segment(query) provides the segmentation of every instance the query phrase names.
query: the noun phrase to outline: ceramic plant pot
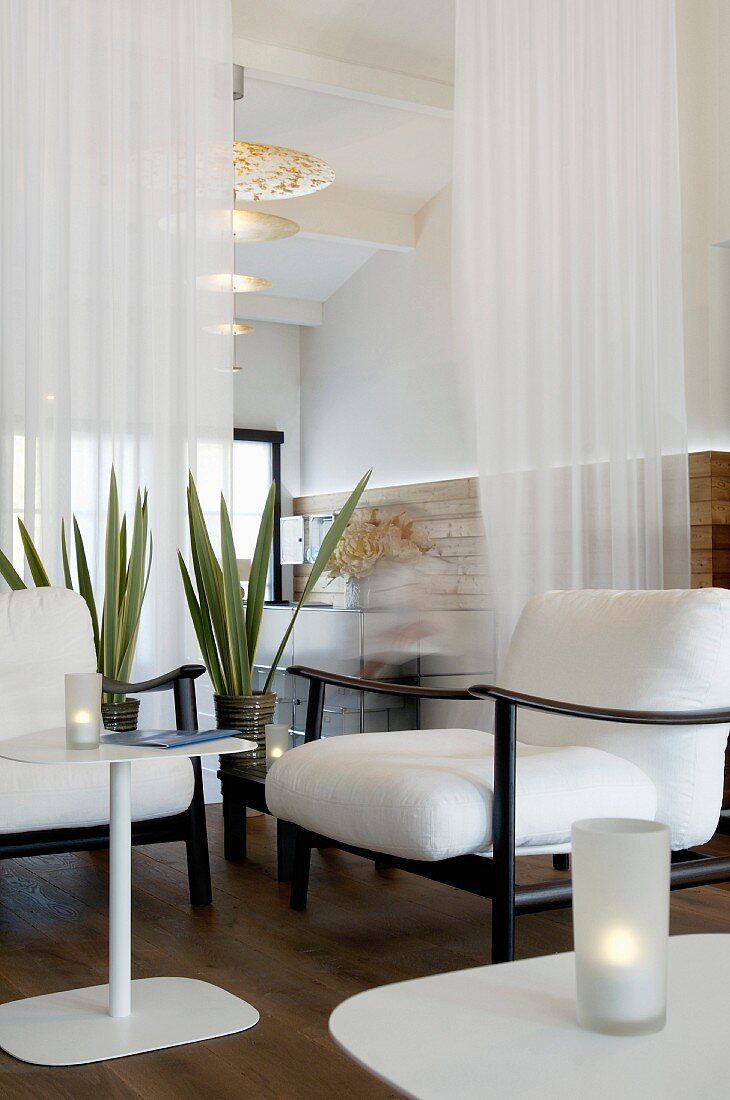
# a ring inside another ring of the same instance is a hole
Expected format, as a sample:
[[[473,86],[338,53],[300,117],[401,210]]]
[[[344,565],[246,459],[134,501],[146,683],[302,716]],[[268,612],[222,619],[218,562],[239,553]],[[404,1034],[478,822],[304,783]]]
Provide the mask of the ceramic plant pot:
[[[256,743],[256,750],[233,756],[226,755],[223,764],[226,770],[237,770],[241,767],[266,766],[266,747],[265,728],[266,724],[272,723],[277,700],[276,693],[260,693],[249,696],[226,696],[214,695],[214,699],[217,729],[233,729],[239,731],[241,737]]]

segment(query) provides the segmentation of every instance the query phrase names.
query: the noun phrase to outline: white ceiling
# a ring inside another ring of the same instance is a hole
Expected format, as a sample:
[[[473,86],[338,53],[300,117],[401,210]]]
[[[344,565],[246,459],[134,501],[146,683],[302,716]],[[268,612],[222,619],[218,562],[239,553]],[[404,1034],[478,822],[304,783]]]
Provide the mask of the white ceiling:
[[[233,27],[236,35],[362,65],[451,83],[453,79],[454,27],[455,0],[233,0]]]
[[[365,206],[413,215],[450,180],[452,127],[450,119],[405,111],[376,104],[249,78],[245,83],[245,96],[235,106],[236,138],[297,148],[321,157],[335,169],[335,182],[327,191],[328,198],[339,201],[353,201]],[[266,205],[267,212],[276,213],[276,202]]]
[[[253,244],[241,244],[236,247],[236,271],[241,274],[252,273],[272,280],[272,288],[266,292],[269,296],[325,301],[341,286],[374,254],[375,250],[355,245],[345,245],[314,238],[295,237],[278,241]],[[235,309],[239,316],[245,317],[246,299],[256,295],[238,295]]]
[[[299,86],[261,74],[246,77],[244,98],[235,106],[236,138],[293,147],[321,156],[335,169],[335,183],[320,195],[335,204],[393,215],[415,215],[451,178],[452,122],[442,114],[404,108],[371,98]],[[454,0],[234,0],[234,35],[276,47],[424,79],[451,82],[453,66]],[[280,242],[237,246],[237,271],[262,275],[273,281],[269,296],[325,301],[374,254],[374,249],[353,242],[364,239],[355,233],[338,241],[303,235]],[[289,202],[286,217],[297,218],[296,202],[306,203],[306,198]],[[268,213],[277,213],[277,201],[257,205]]]

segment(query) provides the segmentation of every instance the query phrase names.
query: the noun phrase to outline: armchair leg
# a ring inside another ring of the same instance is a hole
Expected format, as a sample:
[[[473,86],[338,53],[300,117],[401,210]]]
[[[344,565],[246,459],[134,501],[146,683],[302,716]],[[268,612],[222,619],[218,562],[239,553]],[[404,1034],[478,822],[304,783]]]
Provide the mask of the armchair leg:
[[[558,854],[554,854],[552,858],[553,866],[554,870],[559,871],[570,871],[570,853],[560,853]]]
[[[306,909],[309,880],[311,853],[311,838],[309,833],[301,827],[296,827],[290,897],[290,908],[300,911]]]
[[[293,823],[277,819],[277,881],[288,883],[292,881],[295,845],[297,832],[297,828]]]
[[[493,860],[494,880],[492,896],[492,943],[491,960],[493,964],[514,960],[515,934],[515,814],[516,766],[516,707],[510,702],[498,698],[495,708],[494,804],[493,809]]]
[[[186,846],[190,902],[192,906],[200,906],[209,905],[212,901],[212,892],[204,798],[202,786],[202,773],[200,760],[196,758],[193,762],[195,781],[193,800],[188,810],[188,819],[186,835]]]
[[[240,862],[246,859],[247,851],[247,821],[245,805],[234,804],[229,797],[224,796],[223,803],[224,846],[224,858],[228,861]]]
[[[515,938],[515,919],[514,890],[504,890],[501,885],[492,899],[492,922],[491,963],[495,964],[514,960]]]

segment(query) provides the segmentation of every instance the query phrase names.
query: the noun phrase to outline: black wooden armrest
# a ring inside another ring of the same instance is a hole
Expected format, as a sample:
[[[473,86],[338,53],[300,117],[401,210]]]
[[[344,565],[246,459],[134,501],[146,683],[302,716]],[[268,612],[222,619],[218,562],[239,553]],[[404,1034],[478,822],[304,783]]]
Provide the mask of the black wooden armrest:
[[[686,725],[707,724],[730,724],[730,709],[701,710],[681,712],[639,711],[593,707],[541,698],[524,694],[490,685],[474,685],[467,690],[473,698],[502,700],[519,708],[531,709],[573,717],[631,724]]]
[[[140,693],[167,690],[174,687],[175,683],[185,680],[193,680],[203,675],[206,670],[203,665],[193,664],[187,664],[153,679],[136,683],[132,683],[117,681],[103,677],[103,692],[118,694]]]
[[[329,685],[387,695],[426,699],[455,700],[469,700],[474,698],[469,689],[432,688],[374,680],[337,674],[304,666],[292,666],[287,669],[288,674],[298,676],[323,685]]]

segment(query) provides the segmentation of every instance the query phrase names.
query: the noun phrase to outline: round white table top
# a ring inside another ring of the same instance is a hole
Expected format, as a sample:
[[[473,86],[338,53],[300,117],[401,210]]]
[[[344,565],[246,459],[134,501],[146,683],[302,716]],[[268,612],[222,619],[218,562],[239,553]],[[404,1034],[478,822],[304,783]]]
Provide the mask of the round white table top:
[[[598,1034],[579,1028],[575,1018],[574,953],[567,953],[454,972],[383,986],[354,996],[335,1009],[330,1018],[330,1034],[359,1064],[409,1097],[419,1100],[532,1100],[685,1100],[689,1097],[725,1100],[729,1093],[727,1066],[728,984],[730,980],[730,934],[673,936],[669,942],[668,1023],[663,1031],[649,1036],[619,1037]]]
[[[67,748],[65,728],[57,728],[29,733],[15,738],[0,741],[0,757],[24,763],[55,764],[112,763],[130,760],[162,759],[177,757],[194,757],[212,754],[226,754],[252,751],[257,747],[254,742],[240,738],[224,738],[167,749],[148,746],[127,746],[115,744],[102,744],[97,748],[85,750]]]

